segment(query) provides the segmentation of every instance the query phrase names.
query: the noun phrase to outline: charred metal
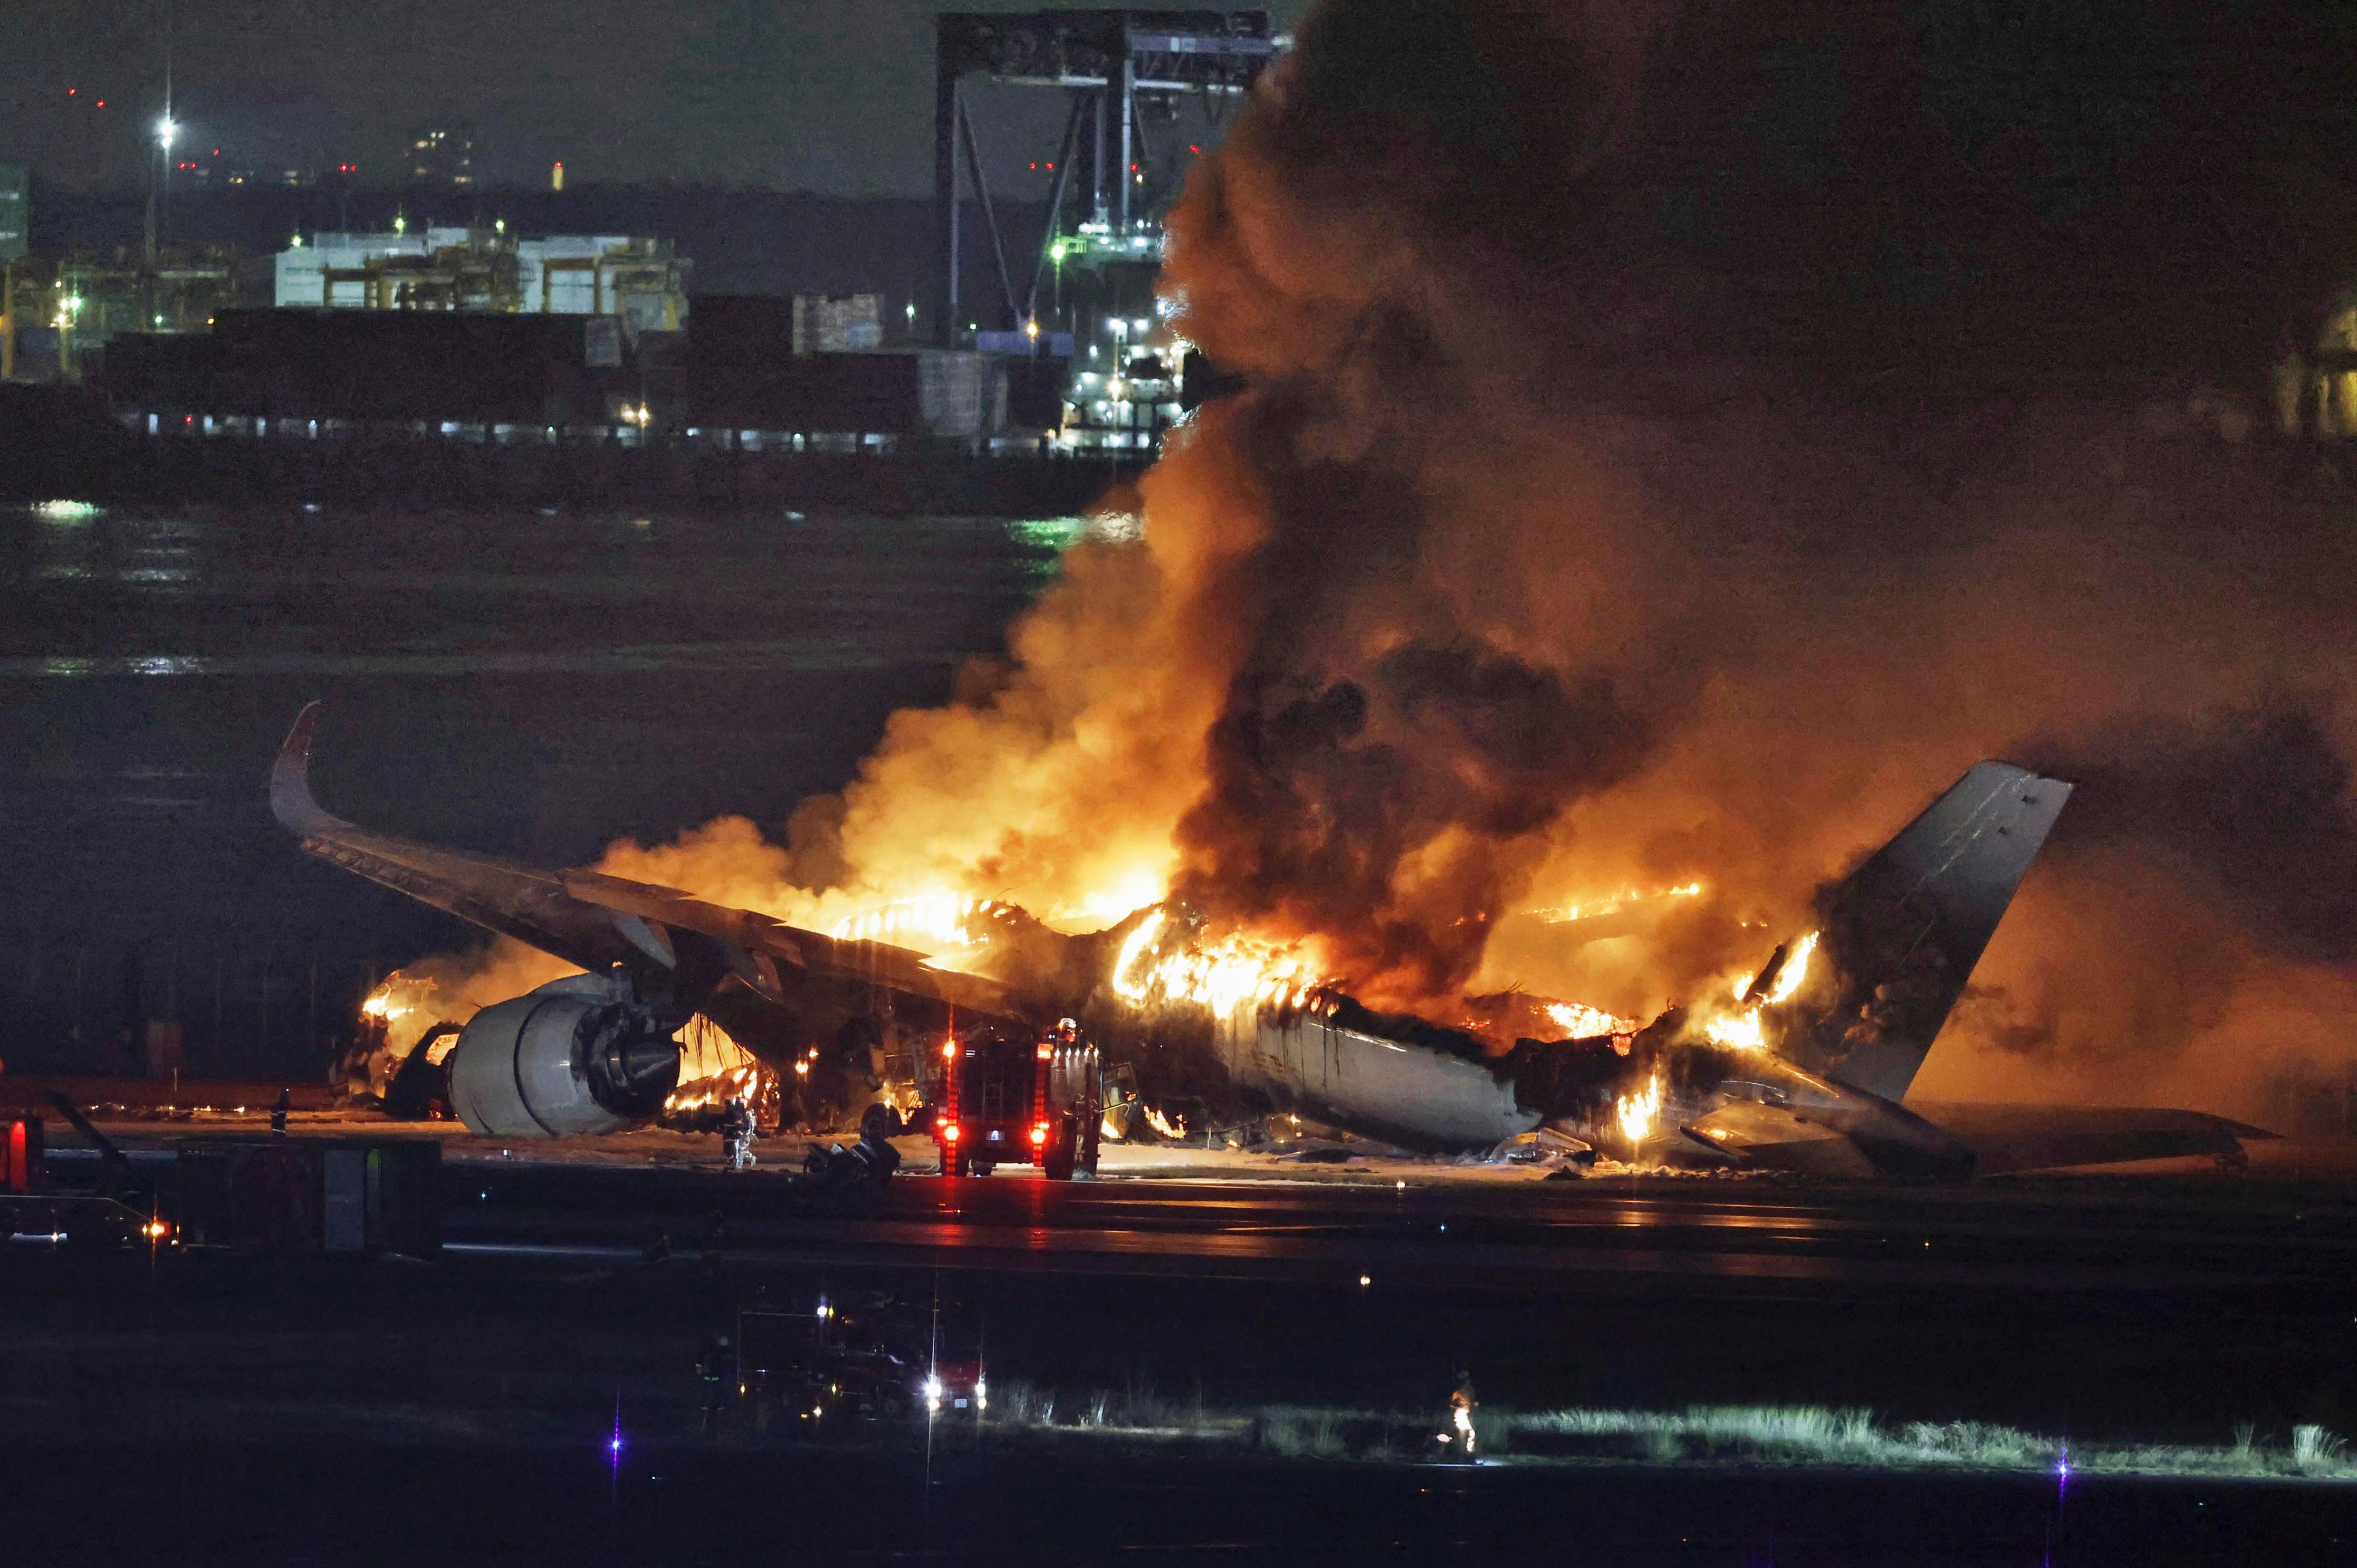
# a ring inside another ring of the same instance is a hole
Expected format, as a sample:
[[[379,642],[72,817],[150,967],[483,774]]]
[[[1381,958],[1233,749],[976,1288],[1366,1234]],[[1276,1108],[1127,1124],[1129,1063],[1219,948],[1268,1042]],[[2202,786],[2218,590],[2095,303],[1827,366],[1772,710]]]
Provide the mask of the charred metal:
[[[309,795],[307,766],[316,703],[299,717],[272,773],[273,809],[311,854],[585,970],[477,1012],[445,1057],[448,1103],[471,1130],[522,1138],[614,1131],[657,1115],[681,1085],[681,1031],[700,1017],[723,1029],[772,1073],[808,1082],[826,1061],[867,1104],[862,1149],[914,1122],[930,1127],[951,1173],[1013,1159],[1066,1176],[1091,1169],[1108,1108],[1150,1099],[1191,1105],[1216,1124],[1279,1112],[1415,1152],[1458,1154],[1517,1148],[1534,1139],[1627,1162],[1945,1180],[2024,1168],[2191,1154],[2232,1158],[2257,1130],[2195,1112],[2021,1106],[1910,1109],[1901,1102],[2072,788],[2001,761],[1978,763],[1878,851],[1816,897],[1817,930],[1784,942],[1727,1000],[1695,999],[1641,1026],[1572,1003],[1513,993],[1468,998],[1454,1022],[1372,1010],[1284,954],[1209,933],[1200,915],[1172,904],[1138,910],[1103,931],[1070,936],[1005,903],[975,906],[955,964],[866,936],[827,936],[678,891],[584,870],[547,872],[377,835],[328,814]],[[1011,1051],[1022,1071],[985,1070]],[[1133,1087],[1109,1092],[1108,1068]]]

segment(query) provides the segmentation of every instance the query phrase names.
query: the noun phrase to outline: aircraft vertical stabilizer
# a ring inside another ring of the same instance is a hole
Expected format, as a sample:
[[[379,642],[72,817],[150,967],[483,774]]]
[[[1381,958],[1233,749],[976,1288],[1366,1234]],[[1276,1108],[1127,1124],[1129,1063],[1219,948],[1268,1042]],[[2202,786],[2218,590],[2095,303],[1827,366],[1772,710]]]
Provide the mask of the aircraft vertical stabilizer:
[[[2071,785],[2007,763],[1984,760],[1844,881],[1818,896],[1823,950],[1832,961],[1838,986],[1828,1007],[1786,1036],[1782,1053],[1803,1069],[1893,1101],[1901,1099],[2072,789]]]

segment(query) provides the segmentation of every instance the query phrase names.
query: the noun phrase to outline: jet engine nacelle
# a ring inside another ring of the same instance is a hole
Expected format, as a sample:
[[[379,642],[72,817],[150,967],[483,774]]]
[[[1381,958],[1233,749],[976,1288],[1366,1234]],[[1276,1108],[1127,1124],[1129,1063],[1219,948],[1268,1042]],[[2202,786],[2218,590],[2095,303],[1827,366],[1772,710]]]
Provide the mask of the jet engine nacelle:
[[[637,1001],[627,982],[585,973],[554,981],[524,995],[485,1008],[468,1024],[447,1060],[452,1106],[464,1124],[474,1133],[522,1138],[593,1134],[619,1131],[654,1115],[677,1083],[681,1052],[671,1035],[675,1024],[658,1010]]]

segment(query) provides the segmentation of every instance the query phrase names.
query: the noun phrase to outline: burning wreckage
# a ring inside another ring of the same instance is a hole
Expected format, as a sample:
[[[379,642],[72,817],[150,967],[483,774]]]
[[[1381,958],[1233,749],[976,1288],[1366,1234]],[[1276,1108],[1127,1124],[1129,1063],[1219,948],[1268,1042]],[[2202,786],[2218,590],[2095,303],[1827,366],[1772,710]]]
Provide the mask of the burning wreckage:
[[[308,853],[583,970],[481,1010],[460,1027],[431,1030],[390,1075],[414,1102],[426,1062],[469,1129],[512,1138],[614,1132],[653,1118],[675,1095],[699,1029],[716,1026],[773,1070],[808,1075],[829,1042],[881,1093],[865,1125],[889,1131],[921,1113],[954,1173],[1028,1157],[1055,1176],[1093,1166],[1098,1086],[1074,1090],[1073,1018],[1157,1090],[1297,1115],[1409,1151],[1447,1155],[1530,1145],[1640,1163],[1956,1180],[2008,1171],[2188,1155],[2236,1162],[2254,1129],[2199,1112],[2157,1109],[1902,1104],[1919,1069],[2072,788],[2001,761],[1981,762],[1818,901],[1817,929],[1779,946],[1756,975],[1645,1024],[1517,992],[1469,999],[1451,1023],[1372,1012],[1286,956],[1205,932],[1181,910],[1155,906],[1090,935],[1065,935],[1008,905],[946,899],[940,910],[888,909],[826,935],[677,891],[581,869],[545,871],[377,834],[324,811],[307,782],[317,703],[300,714],[273,768],[272,808]],[[978,1063],[1003,1062],[1027,1080],[1036,1042],[1039,1089],[992,1155],[973,1144]],[[947,939],[935,955],[877,938],[930,929]],[[743,1066],[720,1069],[750,1094],[759,1074]]]

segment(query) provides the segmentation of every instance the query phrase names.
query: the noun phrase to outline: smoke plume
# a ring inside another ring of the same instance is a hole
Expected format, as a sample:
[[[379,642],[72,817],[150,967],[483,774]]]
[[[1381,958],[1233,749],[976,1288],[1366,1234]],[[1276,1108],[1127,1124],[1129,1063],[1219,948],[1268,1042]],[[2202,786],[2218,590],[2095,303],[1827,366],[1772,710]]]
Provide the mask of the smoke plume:
[[[1736,6],[1331,0],[1308,21],[1172,214],[1166,285],[1179,331],[1247,383],[1200,413],[1141,484],[1142,541],[1076,546],[1061,578],[949,707],[899,714],[849,789],[799,811],[780,848],[728,822],[660,851],[619,845],[606,866],[815,924],[939,888],[1008,899],[1068,923],[1102,923],[1171,890],[1219,923],[1300,949],[1372,1002],[1445,1013],[1465,991],[1523,985],[1626,1015],[1665,1005],[1766,953],[1806,920],[1812,897],[1982,756],[2010,756],[2082,784],[1921,1081],[1927,1094],[2169,1100],[2242,1112],[2267,1063],[2350,1063],[2357,828],[2349,789],[2352,537],[2309,449],[2254,440],[2274,337],[2331,288],[2310,168],[2230,88],[2146,102],[2147,66],[2238,80],[2241,16],[2169,6],[2172,27],[2046,40],[1965,6],[1865,7],[1822,36],[1789,36]],[[2044,95],[2007,105],[1958,88],[2059,50]],[[2069,75],[2117,49],[2134,69],[2098,91]],[[1699,881],[1700,897],[1615,902]]]

